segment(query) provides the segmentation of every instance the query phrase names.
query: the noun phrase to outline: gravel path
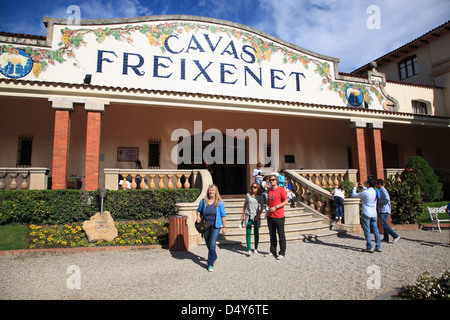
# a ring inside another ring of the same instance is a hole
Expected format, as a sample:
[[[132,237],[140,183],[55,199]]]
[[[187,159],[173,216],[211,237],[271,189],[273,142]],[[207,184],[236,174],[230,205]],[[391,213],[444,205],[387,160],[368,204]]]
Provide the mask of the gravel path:
[[[415,281],[420,273],[427,270],[438,276],[450,267],[449,231],[444,229],[442,233],[425,230],[397,231],[401,238],[396,244],[382,243],[382,252],[366,253],[360,251],[365,245],[363,235],[347,235],[339,237],[329,237],[303,242],[288,242],[285,260],[278,261],[270,255],[264,256],[269,250],[269,244],[261,244],[259,254],[246,257],[246,247],[239,245],[218,246],[218,256],[213,273],[206,270],[207,247],[195,247],[186,252],[171,252],[165,249],[135,249],[124,251],[53,253],[34,253],[0,257],[0,299],[177,299],[189,300],[208,299],[276,300],[293,299],[343,299],[347,300],[372,299]],[[80,289],[76,288],[77,282],[72,281],[78,273],[73,271],[79,271]]]

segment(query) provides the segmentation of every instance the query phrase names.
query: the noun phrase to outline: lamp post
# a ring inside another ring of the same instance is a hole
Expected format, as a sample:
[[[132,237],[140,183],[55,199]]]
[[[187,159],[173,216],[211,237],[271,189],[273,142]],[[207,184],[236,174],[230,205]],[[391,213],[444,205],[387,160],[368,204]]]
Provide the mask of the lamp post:
[[[105,198],[106,198],[109,191],[109,189],[102,188],[100,189],[99,190],[99,195],[101,199],[101,216],[103,216],[103,202]]]

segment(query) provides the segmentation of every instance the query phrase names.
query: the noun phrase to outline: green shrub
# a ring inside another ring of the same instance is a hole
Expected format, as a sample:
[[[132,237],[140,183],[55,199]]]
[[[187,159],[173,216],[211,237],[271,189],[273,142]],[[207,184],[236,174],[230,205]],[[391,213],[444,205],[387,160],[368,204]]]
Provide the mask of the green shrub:
[[[23,224],[63,224],[88,220],[91,216],[100,211],[100,199],[97,191],[69,190],[5,190],[0,192],[0,226],[14,223]],[[201,192],[197,189],[157,189],[153,190],[128,190],[110,191],[104,202],[104,210],[110,211],[115,220],[134,220],[155,219],[171,215],[176,212],[175,203],[180,202],[193,202]]]
[[[413,156],[408,162],[405,167],[405,169],[401,175],[401,179],[404,180],[406,176],[411,175],[415,175],[417,179],[417,183],[419,187],[421,192],[421,196],[423,201],[428,202],[435,200],[439,193],[441,188],[436,175],[431,167],[426,160],[419,156]]]
[[[397,293],[400,297],[410,299],[433,300],[450,300],[450,270],[447,270],[442,273],[440,277],[434,277],[427,271],[419,275],[417,282],[413,285],[406,286],[404,292],[401,291]]]
[[[403,175],[403,180],[396,178],[394,179],[391,177],[385,181],[385,186],[389,193],[391,201],[391,219],[394,224],[403,224],[405,223],[412,224],[416,223],[422,211],[422,201],[420,189],[417,180],[417,176],[412,174]],[[409,171],[412,169],[407,169],[404,171]]]

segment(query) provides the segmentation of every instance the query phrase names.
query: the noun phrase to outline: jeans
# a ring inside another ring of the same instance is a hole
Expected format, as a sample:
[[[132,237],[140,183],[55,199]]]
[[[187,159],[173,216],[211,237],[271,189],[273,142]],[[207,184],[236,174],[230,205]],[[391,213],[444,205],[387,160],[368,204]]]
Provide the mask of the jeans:
[[[276,233],[278,232],[278,236],[280,245],[280,250],[279,254],[283,256],[285,255],[286,245],[285,230],[284,232],[285,217],[281,218],[275,218],[267,217],[270,237],[270,251],[275,257],[277,254],[276,250],[277,244],[277,237]]]
[[[369,217],[363,214],[362,213],[361,218],[362,226],[364,233],[366,241],[366,248],[370,250],[372,247],[371,232],[370,234],[371,228],[373,232],[375,237],[376,249],[381,249],[381,244],[380,235],[377,226],[377,218],[375,217]]]
[[[216,243],[218,236],[220,232],[220,228],[216,228],[212,225],[204,232],[205,242],[206,243],[208,250],[208,266],[213,266],[217,258],[216,249]]]
[[[336,208],[336,218],[340,217],[342,218],[344,213],[343,210],[343,201],[344,199],[340,197],[336,196],[335,195],[334,200]]]
[[[382,212],[378,214],[380,215],[379,216],[381,224],[384,230],[384,241],[388,242],[389,240],[389,235],[390,235],[394,238],[398,238],[398,234],[387,224],[387,220],[389,216],[389,213]]]

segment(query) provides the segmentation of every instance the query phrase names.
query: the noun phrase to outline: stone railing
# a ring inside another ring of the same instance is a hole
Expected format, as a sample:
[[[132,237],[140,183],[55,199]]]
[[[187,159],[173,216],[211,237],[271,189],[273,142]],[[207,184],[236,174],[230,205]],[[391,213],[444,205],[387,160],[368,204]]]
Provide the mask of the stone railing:
[[[334,188],[338,186],[341,181],[350,181],[356,184],[357,176],[357,169],[303,169],[299,170],[293,170],[299,174],[306,179],[323,188]]]
[[[23,190],[32,189],[38,190],[47,189],[48,183],[48,176],[50,169],[46,168],[6,168],[2,167],[4,168],[0,168],[0,190],[6,190],[4,189],[15,190],[19,189]]]
[[[317,173],[314,175],[320,179],[312,181],[304,177],[308,174],[302,171],[305,170],[286,170],[287,175],[291,180],[297,195],[297,201],[299,201],[309,208],[321,214],[325,222],[332,224],[331,213],[333,209],[331,203],[333,197],[331,193],[322,187],[322,181],[326,181],[326,188],[331,184],[327,182],[332,181],[331,187],[336,187],[344,176],[341,172],[331,174]],[[344,201],[344,224],[334,224],[335,229],[340,229],[355,233],[360,233],[361,229],[359,217],[359,207],[360,199],[356,198],[346,198]],[[337,179],[337,182],[333,181],[331,177],[339,175],[340,179]],[[320,181],[320,183],[316,183],[316,181]],[[321,175],[323,179],[320,180]],[[326,170],[328,173],[330,170]]]
[[[200,170],[151,169],[104,169],[105,179],[105,188],[110,190],[127,189],[162,189],[166,188],[171,189],[175,188],[180,189],[197,188],[202,189],[201,180],[197,181]]]
[[[391,177],[396,178],[400,178],[400,176],[404,170],[405,169],[397,168],[386,168],[385,170],[384,168],[385,174],[385,179],[387,179]]]

